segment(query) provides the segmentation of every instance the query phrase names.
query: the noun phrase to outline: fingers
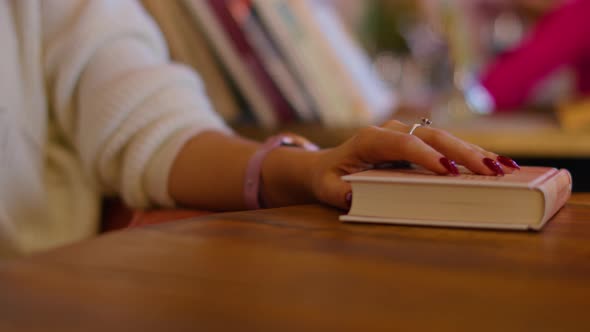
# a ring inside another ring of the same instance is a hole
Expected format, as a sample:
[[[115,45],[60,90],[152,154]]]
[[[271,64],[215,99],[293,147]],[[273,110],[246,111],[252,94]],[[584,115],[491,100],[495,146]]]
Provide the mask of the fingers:
[[[502,175],[505,173],[511,173],[520,168],[512,159],[495,154],[475,145],[466,142],[441,129],[429,127],[418,127],[413,134],[432,147],[449,158],[466,167],[475,173],[487,175]],[[410,130],[410,127],[398,121],[391,121],[385,124],[386,128],[400,132],[406,132]]]
[[[352,191],[350,183],[346,182],[341,179],[341,176],[346,174],[336,174],[332,173],[324,180],[331,185],[323,185],[322,189],[319,194],[319,200],[327,203],[331,205],[339,208],[343,210],[347,210],[350,208],[352,197]]]
[[[497,154],[486,150],[474,144],[470,144],[472,148],[478,151],[487,158],[496,161],[501,167],[504,173],[510,174],[520,169],[520,166],[514,161],[510,158],[504,156],[500,156]]]
[[[457,138],[446,131],[434,128],[422,128],[417,135],[428,144],[450,158],[474,172],[479,174],[492,175],[503,175],[504,171],[500,165],[495,161],[495,156],[486,153],[485,150],[477,148],[473,145]]]
[[[477,149],[472,145],[457,138],[445,131],[429,127],[420,127],[414,130],[413,135],[419,138],[428,145],[450,159],[466,167],[473,172],[478,174],[491,175],[503,174],[501,167],[497,167],[489,162],[493,162],[493,159],[487,160],[488,156],[483,153],[483,149]],[[405,133],[410,131],[411,127],[401,122],[393,120],[386,123],[384,127],[388,129]]]
[[[391,121],[382,127],[368,127],[360,130],[356,136],[337,148],[324,150],[322,165],[327,165],[324,170],[318,173],[325,175],[318,178],[313,187],[320,188],[314,191],[319,200],[343,209],[348,209],[350,205],[350,196],[351,188],[349,183],[342,181],[341,176],[361,171],[375,165],[403,160],[420,165],[431,171],[441,175],[460,174],[453,160],[465,166],[475,173],[487,175],[503,175],[519,168],[517,164],[509,158],[501,156],[464,141],[440,129],[427,127],[420,127],[415,130],[413,136],[408,134],[410,127],[398,121]]]
[[[423,128],[418,134],[424,141],[452,159],[468,168],[472,171],[479,174],[494,175],[502,175],[512,173],[520,168],[517,163],[511,159],[486,150],[476,145],[464,141],[445,131],[435,128]]]
[[[367,165],[372,165],[399,160],[406,160],[422,166],[440,175],[453,174],[458,174],[458,170],[455,165],[440,153],[417,137],[378,127],[368,127],[363,129],[352,139],[345,143],[342,150],[328,151],[332,153],[343,151],[335,157],[338,161],[337,166],[333,171],[322,173],[327,175],[321,178],[321,183],[318,187],[323,189],[315,191],[319,200],[344,209],[349,208],[348,196],[351,191],[350,184],[342,180],[340,176],[360,171]]]
[[[406,160],[421,165],[434,172],[440,174],[454,174],[458,172],[454,164],[446,158],[443,154],[424,142],[418,137],[383,128],[375,127],[369,127],[360,131],[358,135],[351,141],[354,155],[358,158],[360,162],[375,164],[398,160]]]

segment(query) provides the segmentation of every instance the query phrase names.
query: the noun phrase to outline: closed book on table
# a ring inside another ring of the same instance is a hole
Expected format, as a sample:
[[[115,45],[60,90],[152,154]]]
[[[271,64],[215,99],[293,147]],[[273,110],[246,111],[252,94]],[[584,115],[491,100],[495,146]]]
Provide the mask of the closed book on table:
[[[460,176],[441,176],[421,168],[411,169],[402,169],[372,170],[344,176],[343,179],[351,183],[353,196],[351,208],[348,214],[340,217],[342,221],[433,226],[532,230],[540,230],[545,224],[565,203],[570,196],[572,184],[570,173],[564,169],[530,166],[504,176],[493,176],[475,175],[462,168]]]

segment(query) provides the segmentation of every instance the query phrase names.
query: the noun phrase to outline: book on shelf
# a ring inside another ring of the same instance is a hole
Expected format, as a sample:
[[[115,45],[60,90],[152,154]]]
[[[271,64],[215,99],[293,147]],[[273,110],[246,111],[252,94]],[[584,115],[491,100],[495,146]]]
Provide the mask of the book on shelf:
[[[295,119],[295,113],[291,106],[279,89],[267,71],[261,59],[245,35],[244,31],[235,19],[230,10],[230,0],[207,0],[209,6],[224,30],[226,34],[230,38],[233,49],[237,51],[240,58],[245,64],[258,87],[269,102],[280,123],[286,123]]]
[[[343,23],[330,2],[325,0],[287,0],[290,6],[309,36],[317,39],[319,55],[334,67],[332,74],[338,83],[343,84],[343,88],[353,99],[355,117],[362,124],[385,121],[391,115],[395,99],[393,91],[379,76],[367,54],[356,41]]]
[[[288,63],[278,47],[264,26],[251,0],[226,0],[226,3],[234,19],[239,25],[246,38],[259,57],[264,67],[285,97],[297,113],[299,119],[305,122],[309,122],[318,120],[315,113],[313,101],[304,86],[300,78],[294,70]]]
[[[158,24],[167,41],[172,59],[190,66],[196,70],[206,84],[206,91],[215,109],[224,119],[228,123],[232,124],[238,122],[241,117],[241,112],[233,92],[220,65],[211,51],[208,43],[201,29],[185,9],[182,2],[178,1],[142,0],[143,5]]]
[[[260,86],[258,71],[260,67],[252,67],[250,63],[245,62],[230,35],[226,31],[221,21],[208,0],[184,0],[186,6],[195,19],[206,33],[208,39],[213,46],[216,53],[225,67],[254,114],[258,123],[265,128],[275,128],[279,123],[279,118],[271,101],[265,93],[264,87]]]
[[[546,223],[565,203],[571,194],[572,182],[570,173],[566,169],[559,170],[554,168],[526,166],[519,171],[503,176],[491,176],[475,175],[462,168],[459,176],[440,176],[422,168],[400,169],[375,169],[345,176],[344,180],[350,182],[352,187],[352,203],[349,213],[340,217],[341,221],[431,226],[528,230],[540,230]]]
[[[389,116],[395,105],[394,93],[387,88],[375,72],[368,58],[362,49],[355,43],[334,11],[327,3],[319,0],[252,0],[262,21],[288,61],[303,81],[315,103],[321,122],[328,127],[352,127],[380,121]]]

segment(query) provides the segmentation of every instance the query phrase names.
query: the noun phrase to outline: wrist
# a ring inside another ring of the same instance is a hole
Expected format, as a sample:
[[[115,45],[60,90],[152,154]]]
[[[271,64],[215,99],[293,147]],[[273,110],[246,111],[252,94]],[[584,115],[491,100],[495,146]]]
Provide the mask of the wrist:
[[[261,193],[265,198],[270,207],[274,207],[298,204],[303,204],[317,202],[317,198],[313,189],[313,175],[318,158],[321,152],[317,151],[309,151],[299,148],[286,146],[275,149],[269,153],[262,166],[262,182]]]

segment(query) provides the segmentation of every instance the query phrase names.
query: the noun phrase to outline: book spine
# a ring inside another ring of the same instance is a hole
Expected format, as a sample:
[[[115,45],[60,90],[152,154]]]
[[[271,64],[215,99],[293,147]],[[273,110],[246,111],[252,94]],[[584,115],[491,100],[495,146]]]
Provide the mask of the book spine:
[[[201,0],[185,0],[184,2],[190,13],[205,31],[209,41],[214,47],[215,51],[220,58],[223,64],[236,84],[240,92],[245,98],[247,103],[261,125],[266,128],[276,128],[278,120],[276,115],[273,111],[272,107],[261,91],[257,87],[253,77],[249,73],[245,65],[239,58],[223,28],[206,2]]]
[[[394,107],[394,95],[392,89],[388,88],[373,68],[370,59],[354,39],[352,34],[348,32],[331,5],[322,0],[288,0],[300,17],[305,18],[305,26],[309,31],[310,35],[315,36],[318,40],[317,44],[320,52],[327,58],[334,68],[333,76],[340,82],[346,94],[350,96],[353,101],[355,116],[360,122],[365,124],[383,121],[390,117]]]
[[[210,0],[207,2],[231,41],[235,50],[241,59],[246,65],[257,84],[272,106],[280,122],[288,122],[294,120],[294,112],[266,71],[262,63],[244,35],[240,27],[231,14],[228,7],[228,3],[224,0]]]
[[[308,122],[317,120],[314,109],[315,109],[312,99],[293,69],[289,67],[284,56],[264,26],[254,6],[250,0],[228,0],[230,11],[235,21],[239,24],[244,35],[249,42],[256,53],[259,57],[268,73],[281,91],[287,100],[295,110],[300,119]]]
[[[558,173],[537,187],[537,189],[541,191],[544,197],[545,204],[544,205],[544,214],[540,224],[533,229],[540,229],[549,219],[555,215],[560,208],[564,205],[571,195],[572,185],[572,179],[570,174],[566,169],[561,169]]]
[[[302,19],[298,15],[287,0],[254,0],[256,7],[269,29],[268,30],[282,50],[287,59],[300,75],[317,106],[321,120],[327,127],[355,126],[359,124],[354,117],[352,100],[342,89],[342,82],[334,78],[330,62],[318,52],[317,39],[309,34]]]

